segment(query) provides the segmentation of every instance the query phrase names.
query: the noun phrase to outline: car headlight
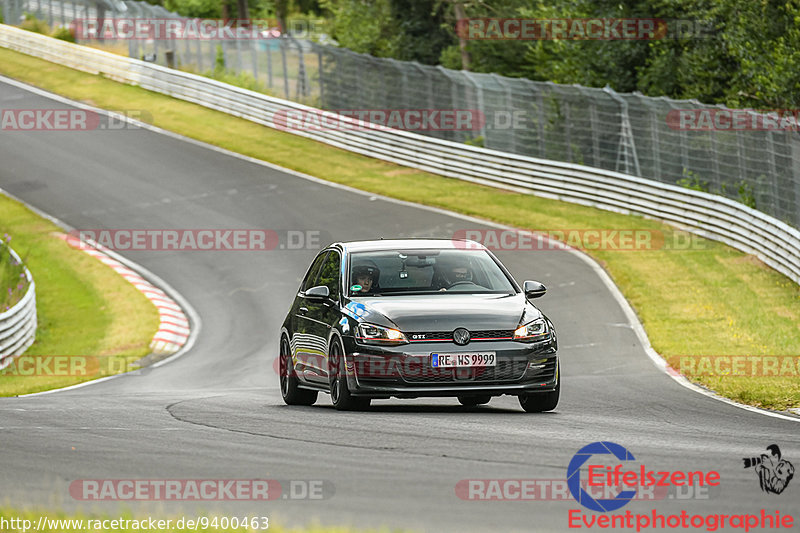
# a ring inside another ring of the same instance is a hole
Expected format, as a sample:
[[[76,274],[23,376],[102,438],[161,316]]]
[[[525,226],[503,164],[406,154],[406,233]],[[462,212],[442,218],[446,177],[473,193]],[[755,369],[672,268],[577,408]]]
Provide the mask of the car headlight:
[[[364,323],[358,325],[357,334],[357,341],[363,344],[396,345],[408,343],[406,336],[400,331],[396,329],[379,326],[372,324]]]
[[[513,338],[514,340],[523,341],[534,341],[541,338],[545,338],[549,334],[549,329],[544,318],[539,318],[527,324],[520,326],[515,330]]]

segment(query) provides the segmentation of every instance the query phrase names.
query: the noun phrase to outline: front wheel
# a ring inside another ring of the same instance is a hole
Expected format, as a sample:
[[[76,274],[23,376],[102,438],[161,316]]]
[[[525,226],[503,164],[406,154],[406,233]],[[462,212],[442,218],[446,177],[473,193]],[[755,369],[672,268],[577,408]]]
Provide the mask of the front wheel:
[[[281,337],[279,360],[280,384],[281,392],[284,402],[288,405],[301,405],[308,406],[312,405],[316,402],[318,394],[316,391],[301,389],[298,385],[298,380],[293,365],[291,351],[288,339],[284,336]]]
[[[331,400],[335,408],[343,411],[358,410],[367,409],[372,401],[368,398],[363,398],[351,396],[347,382],[345,359],[342,347],[339,341],[335,338],[331,343],[329,351],[329,363],[330,389]]]
[[[558,382],[554,391],[550,392],[519,395],[519,402],[524,411],[530,413],[534,413],[550,411],[554,410],[559,402],[561,378],[559,368],[558,375]]]

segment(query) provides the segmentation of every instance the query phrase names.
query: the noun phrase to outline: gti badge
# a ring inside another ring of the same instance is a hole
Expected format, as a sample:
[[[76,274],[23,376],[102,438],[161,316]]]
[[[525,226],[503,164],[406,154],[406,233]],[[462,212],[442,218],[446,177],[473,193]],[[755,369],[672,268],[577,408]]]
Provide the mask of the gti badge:
[[[467,329],[463,328],[456,328],[453,333],[453,338],[454,342],[458,345],[465,345],[469,343],[470,339],[470,333]]]

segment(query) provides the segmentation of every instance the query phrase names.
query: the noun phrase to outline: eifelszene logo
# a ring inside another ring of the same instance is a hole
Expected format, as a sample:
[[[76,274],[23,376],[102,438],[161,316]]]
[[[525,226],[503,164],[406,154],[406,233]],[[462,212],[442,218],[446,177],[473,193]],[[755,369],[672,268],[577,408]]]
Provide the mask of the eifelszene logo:
[[[593,455],[604,454],[611,454],[621,461],[635,461],[634,457],[630,452],[620,445],[612,442],[605,441],[603,442],[595,442],[581,448],[573,457],[568,466],[567,475],[567,482],[570,492],[577,502],[593,511],[604,512],[616,510],[622,507],[635,497],[637,490],[624,490],[620,492],[612,499],[594,499],[581,485],[581,473],[580,469]]]
[[[793,477],[794,473],[794,467],[789,461],[782,459],[782,455],[778,444],[772,444],[766,447],[769,454],[763,454],[759,457],[743,458],[744,466],[745,469],[752,467],[758,476],[761,490],[768,493],[777,494],[781,494],[786,488]]]
[[[679,487],[692,490],[697,487],[715,487],[720,485],[720,474],[716,471],[696,471],[664,470],[660,471],[649,469],[645,464],[639,463],[630,451],[618,444],[606,440],[589,444],[580,449],[573,457],[568,466],[567,473],[567,486],[573,498],[582,506],[596,512],[605,513],[618,510],[636,498],[638,490],[659,487]],[[596,498],[588,491],[594,489],[602,489],[603,495],[612,495],[614,497]],[[618,464],[609,465],[609,461]]]

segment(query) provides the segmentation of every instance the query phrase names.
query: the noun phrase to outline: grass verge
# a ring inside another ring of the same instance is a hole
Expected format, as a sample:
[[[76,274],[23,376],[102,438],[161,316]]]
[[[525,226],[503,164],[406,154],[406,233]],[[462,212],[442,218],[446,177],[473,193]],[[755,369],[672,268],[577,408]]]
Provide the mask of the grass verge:
[[[36,284],[38,326],[36,341],[19,362],[0,372],[0,396],[12,396],[67,386],[118,372],[149,352],[148,344],[158,328],[159,320],[157,310],[146,297],[109,267],[82,251],[72,248],[55,235],[60,229],[51,222],[38,216],[20,203],[0,194],[0,233],[11,234],[14,248],[29,268]]]
[[[659,222],[472,184],[390,164],[262,126],[177,99],[74,70],[5,49],[0,49],[0,73],[77,100],[112,110],[148,110],[154,125],[224,148],[339,183],[393,197],[447,209],[522,228],[541,230],[561,229],[638,230],[661,232],[668,243],[681,241],[681,233]],[[676,366],[682,356],[800,354],[800,287],[752,257],[716,242],[698,239],[687,249],[678,251],[671,247],[645,251],[586,250],[604,266],[639,315],[655,349]],[[778,409],[800,406],[800,379],[795,375],[770,378],[695,376],[697,381],[732,399],[757,406]]]

